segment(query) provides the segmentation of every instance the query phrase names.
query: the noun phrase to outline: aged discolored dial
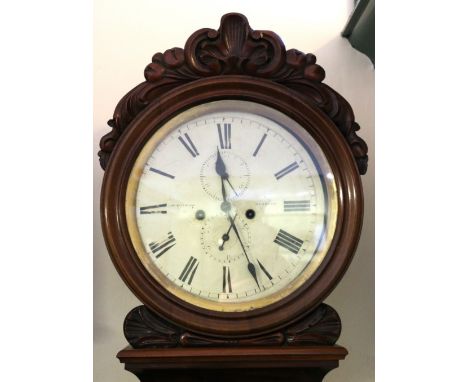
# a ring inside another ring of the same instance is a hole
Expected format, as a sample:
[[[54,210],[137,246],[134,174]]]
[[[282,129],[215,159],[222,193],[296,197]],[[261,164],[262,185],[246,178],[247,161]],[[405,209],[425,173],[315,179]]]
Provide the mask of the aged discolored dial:
[[[334,176],[320,147],[302,127],[285,115],[266,106],[246,101],[225,100],[199,105],[180,114],[161,127],[145,144],[133,167],[128,184],[126,198],[126,216],[132,243],[140,259],[150,274],[173,295],[197,306],[218,311],[245,311],[263,307],[278,301],[296,290],[317,271],[327,252],[335,231],[337,212],[337,194]]]

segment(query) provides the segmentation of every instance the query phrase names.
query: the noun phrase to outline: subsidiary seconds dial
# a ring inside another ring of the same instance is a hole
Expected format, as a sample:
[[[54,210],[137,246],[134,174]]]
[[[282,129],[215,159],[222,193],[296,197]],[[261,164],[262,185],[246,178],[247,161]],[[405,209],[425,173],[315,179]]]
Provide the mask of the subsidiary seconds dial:
[[[197,306],[222,311],[244,311],[266,306],[291,293],[302,285],[317,270],[329,247],[336,226],[337,198],[333,174],[323,153],[310,135],[305,134],[299,125],[283,114],[262,105],[244,101],[217,101],[195,107],[181,114],[165,124],[147,141],[132,170],[127,190],[126,215],[133,244],[137,254],[149,273],[165,288],[177,297]]]

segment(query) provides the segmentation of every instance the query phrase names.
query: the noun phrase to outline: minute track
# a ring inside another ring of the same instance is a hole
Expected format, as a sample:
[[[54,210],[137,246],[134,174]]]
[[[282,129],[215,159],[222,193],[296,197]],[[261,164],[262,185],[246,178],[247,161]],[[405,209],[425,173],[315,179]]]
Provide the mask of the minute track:
[[[169,178],[151,170],[144,173],[136,211],[143,216],[138,223],[146,241],[150,230],[152,242],[161,243],[154,236],[159,229],[170,230],[177,235],[177,244],[160,256],[153,255],[154,265],[170,275],[169,279],[185,292],[210,301],[243,306],[250,300],[254,305],[281,290],[297,277],[308,263],[315,246],[315,241],[304,241],[298,250],[298,242],[287,239],[282,233],[278,236],[280,229],[301,240],[316,233],[320,220],[313,214],[321,212],[321,194],[314,183],[318,178],[314,169],[314,163],[307,159],[306,153],[284,131],[264,120],[259,121],[224,112],[183,124],[168,135],[165,144],[159,145],[147,162],[147,167],[159,170],[173,177]],[[232,292],[229,292],[227,273],[223,292],[223,267],[228,267]],[[165,203],[157,203],[164,197],[168,200],[167,207],[150,208],[139,211],[140,207],[154,207]],[[221,127],[222,149],[217,124]],[[231,125],[229,137],[229,128],[224,129],[224,123]],[[191,256],[197,260],[196,264],[189,261]],[[167,210],[167,214],[155,212],[159,210]],[[190,137],[191,145],[185,134]],[[151,214],[144,211],[155,211]]]

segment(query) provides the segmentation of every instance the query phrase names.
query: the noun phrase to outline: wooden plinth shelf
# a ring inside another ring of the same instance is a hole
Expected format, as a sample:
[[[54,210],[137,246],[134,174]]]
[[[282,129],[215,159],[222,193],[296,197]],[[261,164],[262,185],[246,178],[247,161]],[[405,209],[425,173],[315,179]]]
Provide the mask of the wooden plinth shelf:
[[[120,361],[125,364],[126,369],[134,374],[143,382],[177,382],[181,381],[206,382],[226,382],[295,381],[321,382],[327,373],[338,366],[338,362],[346,357],[348,351],[340,346],[299,346],[295,347],[269,347],[203,348],[135,349],[128,347],[120,351],[117,355]]]

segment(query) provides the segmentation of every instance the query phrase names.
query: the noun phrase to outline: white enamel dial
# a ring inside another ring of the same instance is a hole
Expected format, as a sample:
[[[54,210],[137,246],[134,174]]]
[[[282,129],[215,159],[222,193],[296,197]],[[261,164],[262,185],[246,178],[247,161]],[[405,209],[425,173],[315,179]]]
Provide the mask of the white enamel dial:
[[[333,236],[336,220],[336,189],[332,172],[319,146],[305,130],[283,114],[262,105],[244,101],[218,101],[196,107],[178,116],[159,129],[146,144],[133,168],[127,192],[127,220],[133,243],[139,257],[151,275],[173,294],[195,305],[221,311],[243,311],[265,306],[285,297],[303,284],[317,269],[325,256]]]

